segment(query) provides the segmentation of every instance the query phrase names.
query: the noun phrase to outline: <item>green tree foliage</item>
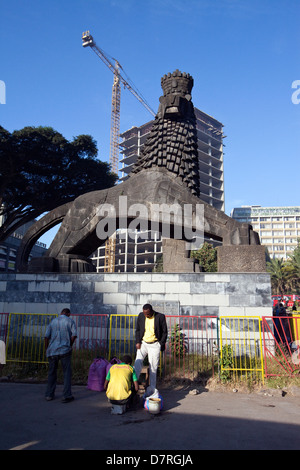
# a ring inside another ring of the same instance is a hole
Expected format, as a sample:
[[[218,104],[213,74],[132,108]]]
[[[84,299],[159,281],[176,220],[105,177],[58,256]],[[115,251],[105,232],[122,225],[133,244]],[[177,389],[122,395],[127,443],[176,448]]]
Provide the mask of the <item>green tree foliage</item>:
[[[179,324],[175,324],[172,328],[172,329],[169,341],[169,345],[171,353],[174,356],[182,358],[188,351],[187,339],[185,334],[183,333],[182,332]]]
[[[283,295],[285,293],[286,277],[286,276],[284,268],[284,263],[283,259],[274,258],[267,262],[267,271],[270,273],[271,277],[272,290],[273,294],[279,295]]]
[[[80,135],[69,141],[51,127],[26,127],[11,133],[0,126],[0,216],[3,215],[5,220],[0,229],[0,242],[22,225],[86,192],[108,188],[115,184],[117,177],[110,170],[109,164],[98,160],[96,142],[88,135]]]
[[[271,275],[272,293],[280,295],[291,293],[295,293],[296,294],[300,293],[300,240],[299,238],[297,246],[287,260],[279,259],[275,258],[271,259],[267,262],[267,270]]]
[[[298,293],[300,290],[300,239],[298,239],[297,247],[295,248],[293,252],[289,257],[286,263],[285,268],[286,275],[289,283],[292,290]]]
[[[217,250],[210,244],[206,242],[204,242],[202,246],[199,250],[192,251],[191,256],[191,257],[195,258],[199,260],[199,265],[203,267],[204,272],[217,272]]]
[[[153,269],[153,272],[163,272],[163,255],[160,255],[157,259],[156,263]]]

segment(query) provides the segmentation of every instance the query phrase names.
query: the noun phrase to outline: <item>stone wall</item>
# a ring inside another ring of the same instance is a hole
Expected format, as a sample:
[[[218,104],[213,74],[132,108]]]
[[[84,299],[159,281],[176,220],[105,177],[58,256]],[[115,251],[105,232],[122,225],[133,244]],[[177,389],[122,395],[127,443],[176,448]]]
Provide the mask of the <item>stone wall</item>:
[[[11,313],[59,313],[65,307],[70,308],[72,313],[137,314],[145,303],[150,303],[158,310],[166,314],[196,315],[239,316],[263,316],[272,314],[270,274],[264,273],[119,273],[57,274],[8,274],[2,273],[0,277],[0,312]]]

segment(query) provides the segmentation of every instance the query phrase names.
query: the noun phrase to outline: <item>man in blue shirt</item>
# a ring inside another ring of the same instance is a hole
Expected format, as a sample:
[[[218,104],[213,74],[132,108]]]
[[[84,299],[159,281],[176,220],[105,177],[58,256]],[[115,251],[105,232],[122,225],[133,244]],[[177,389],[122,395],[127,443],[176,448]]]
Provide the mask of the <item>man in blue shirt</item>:
[[[46,352],[49,362],[48,380],[46,392],[46,400],[48,401],[53,400],[56,387],[58,362],[61,361],[64,379],[64,386],[63,393],[64,399],[61,401],[66,404],[74,399],[71,392],[71,376],[72,378],[71,362],[72,346],[77,336],[77,332],[75,323],[70,317],[70,309],[64,308],[59,317],[54,318],[47,327],[45,335],[45,344]]]

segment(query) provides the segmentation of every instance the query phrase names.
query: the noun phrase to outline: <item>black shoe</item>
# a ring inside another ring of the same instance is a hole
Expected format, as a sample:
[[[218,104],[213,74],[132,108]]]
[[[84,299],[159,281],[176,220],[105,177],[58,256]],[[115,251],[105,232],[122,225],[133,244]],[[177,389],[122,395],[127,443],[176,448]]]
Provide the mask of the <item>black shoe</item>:
[[[74,400],[74,398],[72,395],[71,397],[67,397],[62,400],[62,403],[68,403]]]

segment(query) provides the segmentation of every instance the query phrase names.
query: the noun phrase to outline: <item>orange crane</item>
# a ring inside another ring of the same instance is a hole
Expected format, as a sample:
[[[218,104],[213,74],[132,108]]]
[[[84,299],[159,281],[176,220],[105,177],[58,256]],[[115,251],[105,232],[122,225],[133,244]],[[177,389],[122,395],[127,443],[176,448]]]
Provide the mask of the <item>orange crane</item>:
[[[154,117],[155,113],[129,78],[125,73],[119,62],[113,58],[110,59],[106,53],[102,49],[98,47],[89,31],[87,31],[82,34],[82,47],[90,47],[101,59],[113,73],[114,77],[112,91],[111,129],[110,130],[110,151],[109,160],[112,171],[118,175],[119,155],[120,118],[121,84],[130,91]],[[105,248],[105,257],[104,272],[114,272],[115,258],[115,248],[116,238],[115,234],[106,241]],[[116,63],[112,64],[112,59]]]

